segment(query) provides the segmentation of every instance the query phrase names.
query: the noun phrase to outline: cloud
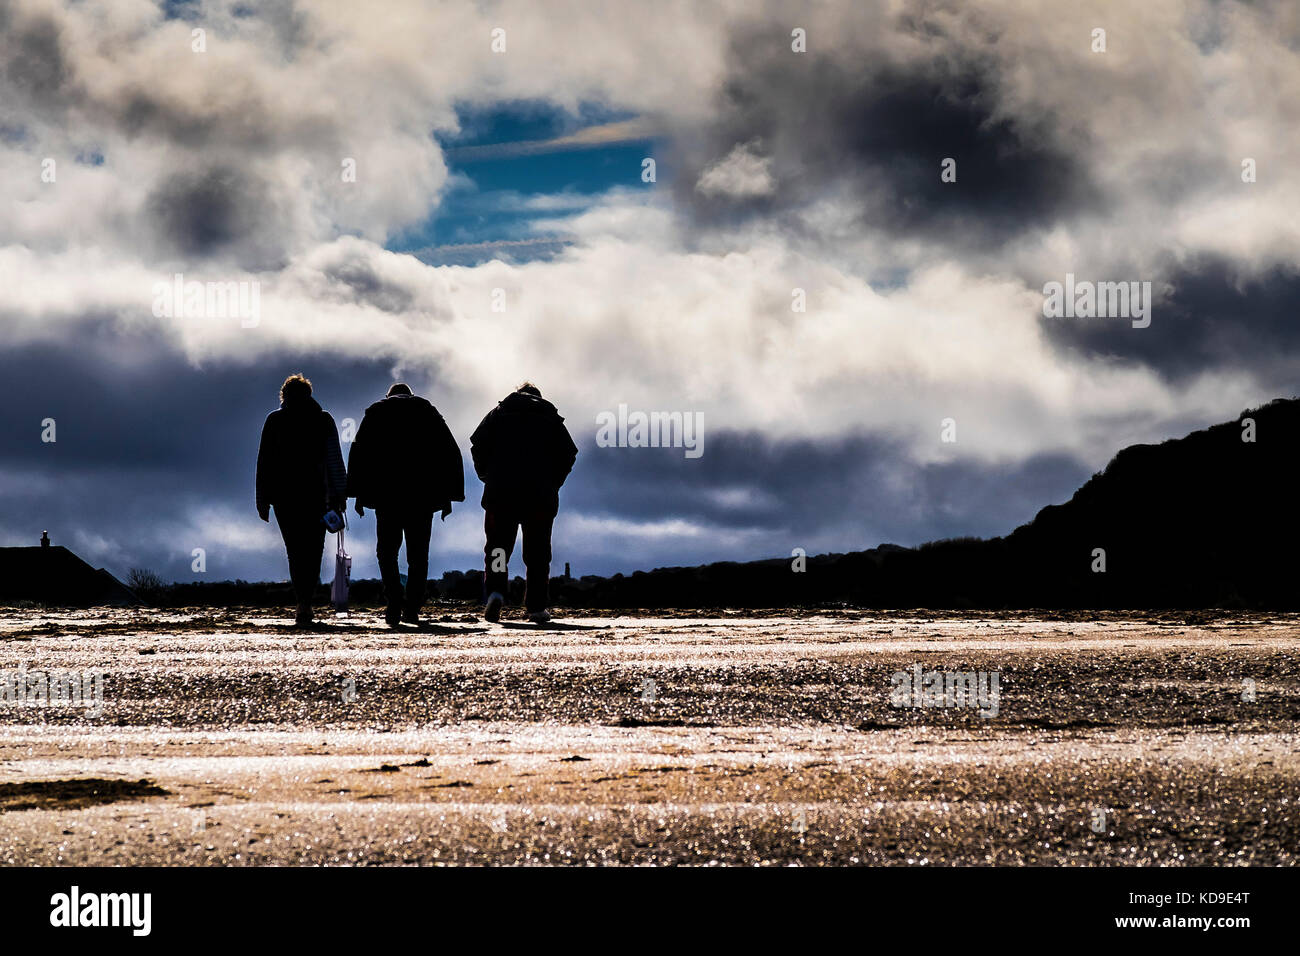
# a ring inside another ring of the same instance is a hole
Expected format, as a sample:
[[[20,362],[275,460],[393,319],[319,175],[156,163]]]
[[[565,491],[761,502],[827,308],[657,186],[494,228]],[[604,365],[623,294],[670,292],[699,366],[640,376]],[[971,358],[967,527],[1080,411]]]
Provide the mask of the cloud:
[[[1289,397],[1300,372],[1300,332],[1294,321],[1294,307],[1300,292],[1300,269],[1293,265],[1272,268],[1258,274],[1246,272],[1219,255],[1198,256],[1170,270],[1164,283],[1156,289],[1150,328],[1131,329],[1126,322],[1106,319],[1040,319],[1045,332],[1064,351],[1076,351],[1158,371],[1161,376],[1174,381],[1193,379],[1212,367],[1221,374],[1248,373],[1272,392]]]
[[[760,144],[756,141],[738,145],[723,159],[706,167],[700,174],[695,187],[697,191],[708,197],[720,196],[743,199],[770,195],[775,189],[775,182],[770,171],[771,161],[759,152]]]

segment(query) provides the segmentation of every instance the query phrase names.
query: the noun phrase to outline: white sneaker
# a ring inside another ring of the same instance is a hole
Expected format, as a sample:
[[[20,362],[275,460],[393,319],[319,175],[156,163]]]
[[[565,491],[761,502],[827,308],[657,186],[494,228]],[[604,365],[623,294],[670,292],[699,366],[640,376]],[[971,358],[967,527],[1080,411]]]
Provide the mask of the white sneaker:
[[[484,613],[485,620],[491,623],[495,623],[499,621],[501,610],[504,603],[504,596],[498,592],[493,592],[488,598]]]
[[[552,620],[551,614],[547,611],[543,610],[529,615],[529,618],[533,623],[542,624],[546,623]]]

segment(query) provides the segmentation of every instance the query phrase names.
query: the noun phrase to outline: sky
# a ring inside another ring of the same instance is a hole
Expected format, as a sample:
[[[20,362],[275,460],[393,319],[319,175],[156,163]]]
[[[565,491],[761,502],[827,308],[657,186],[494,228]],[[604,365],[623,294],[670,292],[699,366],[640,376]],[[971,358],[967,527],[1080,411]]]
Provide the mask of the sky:
[[[307,374],[322,405],[343,425],[401,379],[441,409],[468,459],[468,436],[486,411],[526,378],[557,405],[581,450],[554,531],[555,570],[599,574],[1004,533],[1064,499],[1123,446],[1172,438],[1297,391],[1300,236],[1300,7],[1290,2],[764,2],[617,4],[594,2],[292,3],[0,0],[0,501],[0,545],[34,545],[42,534],[121,576],[140,566],[171,580],[283,580],[288,572],[277,532],[255,515],[252,475],[261,426],[287,373]],[[1046,283],[1150,282],[1151,319],[1045,315]],[[699,416],[704,452],[598,443],[598,421],[620,409]],[[481,485],[468,473],[467,500],[433,530],[430,575],[481,564]],[[178,273],[188,282],[240,284],[249,307],[165,308],[158,297]],[[375,576],[373,515],[350,526],[354,578]]]

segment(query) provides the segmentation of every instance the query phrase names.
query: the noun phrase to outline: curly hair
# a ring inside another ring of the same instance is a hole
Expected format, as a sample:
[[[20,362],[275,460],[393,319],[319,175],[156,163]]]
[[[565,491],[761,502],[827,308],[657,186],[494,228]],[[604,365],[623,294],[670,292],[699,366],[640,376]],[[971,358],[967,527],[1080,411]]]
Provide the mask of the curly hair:
[[[311,397],[312,392],[312,384],[302,373],[295,373],[286,378],[280,389],[279,395],[282,405],[287,399]]]

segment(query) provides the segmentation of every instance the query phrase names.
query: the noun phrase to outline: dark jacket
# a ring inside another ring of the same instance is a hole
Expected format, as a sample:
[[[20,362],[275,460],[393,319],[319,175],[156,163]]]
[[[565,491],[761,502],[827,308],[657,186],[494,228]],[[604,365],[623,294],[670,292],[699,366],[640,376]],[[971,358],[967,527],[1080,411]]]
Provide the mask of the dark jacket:
[[[558,508],[558,492],[574,465],[578,450],[555,407],[549,402],[527,393],[516,392],[509,395],[487,414],[471,437],[471,451],[476,472],[485,485],[481,503],[484,508],[521,506]]]
[[[449,509],[451,501],[464,501],[464,472],[461,452],[445,421],[433,405],[423,398],[411,395],[393,395],[373,404],[366,411],[349,453],[348,495],[367,508],[414,507],[436,511]]]
[[[259,513],[264,513],[268,506],[318,508],[323,512],[328,504],[341,504],[345,493],[346,475],[334,419],[310,396],[286,402],[280,409],[268,414],[263,427],[256,467],[256,502]]]

